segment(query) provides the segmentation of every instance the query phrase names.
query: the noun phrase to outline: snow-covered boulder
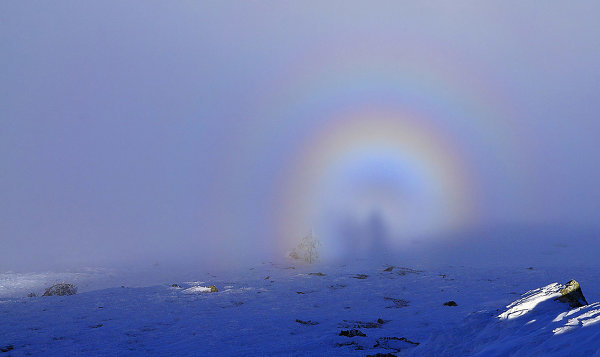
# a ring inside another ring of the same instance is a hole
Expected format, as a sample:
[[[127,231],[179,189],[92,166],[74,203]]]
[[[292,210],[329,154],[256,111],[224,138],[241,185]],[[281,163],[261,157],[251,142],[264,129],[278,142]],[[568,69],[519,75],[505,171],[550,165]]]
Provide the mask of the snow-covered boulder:
[[[483,329],[473,341],[474,345],[482,346],[473,356],[534,356],[563,355],[566,348],[570,355],[587,356],[598,355],[598,341],[600,337],[600,303],[587,304],[578,283],[573,280],[565,284],[554,283],[525,293],[521,298],[508,305],[505,311],[498,315],[498,319]]]
[[[514,319],[530,312],[535,309],[538,310],[554,310],[563,311],[567,309],[566,304],[571,308],[576,308],[584,306],[588,304],[581,290],[579,283],[575,280],[571,280],[565,285],[554,283],[541,288],[530,291],[524,294],[522,298],[514,302],[507,306],[507,310],[498,316],[501,319]],[[565,304],[557,304],[556,301],[560,302]]]
[[[186,294],[190,294],[205,293],[218,292],[218,288],[216,286],[212,285],[207,287],[203,286],[194,286],[186,289],[182,291],[182,292]]]
[[[63,283],[59,283],[53,285],[47,289],[45,291],[43,295],[41,296],[53,296],[55,295],[60,296],[73,295],[77,293],[77,289],[73,284]]]

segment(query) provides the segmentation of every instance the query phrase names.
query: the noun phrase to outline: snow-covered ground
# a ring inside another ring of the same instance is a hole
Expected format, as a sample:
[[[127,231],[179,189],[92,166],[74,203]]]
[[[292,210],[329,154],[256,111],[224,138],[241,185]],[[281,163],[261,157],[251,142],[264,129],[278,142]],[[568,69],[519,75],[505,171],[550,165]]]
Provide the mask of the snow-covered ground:
[[[390,353],[399,356],[501,356],[510,355],[533,356],[600,356],[600,304],[600,285],[597,279],[597,269],[569,267],[474,268],[459,266],[433,268],[393,265],[361,261],[346,265],[304,265],[291,262],[283,264],[266,263],[251,268],[219,274],[198,272],[194,279],[164,281],[160,284],[144,287],[121,283],[127,280],[114,271],[98,270],[62,274],[44,273],[36,274],[0,273],[0,348],[4,355],[225,355],[312,355],[361,356]],[[523,293],[555,282],[564,283],[573,278],[578,280],[590,305],[569,311],[568,305],[550,300],[555,295],[541,295],[536,290],[521,298]],[[71,296],[40,297],[44,289],[58,280],[78,284],[79,294]],[[219,292],[207,292],[210,285],[215,285]],[[455,301],[458,306],[445,306],[448,301]],[[38,297],[26,297],[29,292],[35,292]]]

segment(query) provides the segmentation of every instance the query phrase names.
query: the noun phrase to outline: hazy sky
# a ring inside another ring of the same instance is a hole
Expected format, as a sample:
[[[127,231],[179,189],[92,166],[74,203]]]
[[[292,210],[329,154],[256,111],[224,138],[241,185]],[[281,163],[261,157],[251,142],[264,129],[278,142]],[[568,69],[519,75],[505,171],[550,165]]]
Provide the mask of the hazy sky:
[[[600,119],[600,5],[596,2],[373,2],[323,1],[274,2],[60,1],[56,2],[2,1],[0,9],[0,269],[33,269],[57,265],[93,265],[131,261],[196,260],[212,264],[281,255],[312,228],[332,255],[353,240],[366,239],[374,221],[395,248],[405,242],[478,227],[518,224],[573,226],[597,226],[600,210]]]

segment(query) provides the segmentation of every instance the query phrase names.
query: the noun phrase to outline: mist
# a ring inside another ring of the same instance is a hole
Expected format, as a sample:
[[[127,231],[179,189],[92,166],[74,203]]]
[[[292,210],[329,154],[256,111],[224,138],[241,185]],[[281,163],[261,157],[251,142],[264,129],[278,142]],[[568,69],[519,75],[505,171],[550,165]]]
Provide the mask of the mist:
[[[556,259],[565,243],[574,250],[596,251],[600,200],[599,120],[600,102],[600,28],[596,22],[600,7],[596,2],[527,4],[514,1],[490,3],[327,2],[147,2],[63,1],[58,3],[2,2],[0,11],[0,270],[66,269],[87,266],[143,266],[188,264],[216,268],[282,258],[311,229],[323,241],[323,260],[392,252],[408,257],[424,254],[437,262],[454,259],[439,247],[458,246],[457,253],[480,246],[502,249],[528,244],[544,260]],[[492,254],[487,262],[506,262],[505,257]]]

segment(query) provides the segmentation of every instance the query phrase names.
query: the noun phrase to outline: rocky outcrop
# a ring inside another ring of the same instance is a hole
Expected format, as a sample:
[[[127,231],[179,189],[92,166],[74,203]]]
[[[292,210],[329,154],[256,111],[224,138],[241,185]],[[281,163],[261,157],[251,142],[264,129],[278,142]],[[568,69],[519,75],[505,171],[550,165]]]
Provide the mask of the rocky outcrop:
[[[366,337],[366,334],[365,334],[359,330],[355,329],[350,329],[352,330],[342,330],[339,334],[339,336],[354,337]]]
[[[561,296],[554,299],[564,303],[568,303],[571,308],[576,308],[588,305],[588,303],[582,293],[581,288],[579,284],[576,280],[571,280],[566,284],[564,288],[559,291]]]
[[[59,283],[53,285],[47,289],[46,290],[42,296],[62,296],[73,295],[77,293],[77,289],[73,284],[63,283]]]

